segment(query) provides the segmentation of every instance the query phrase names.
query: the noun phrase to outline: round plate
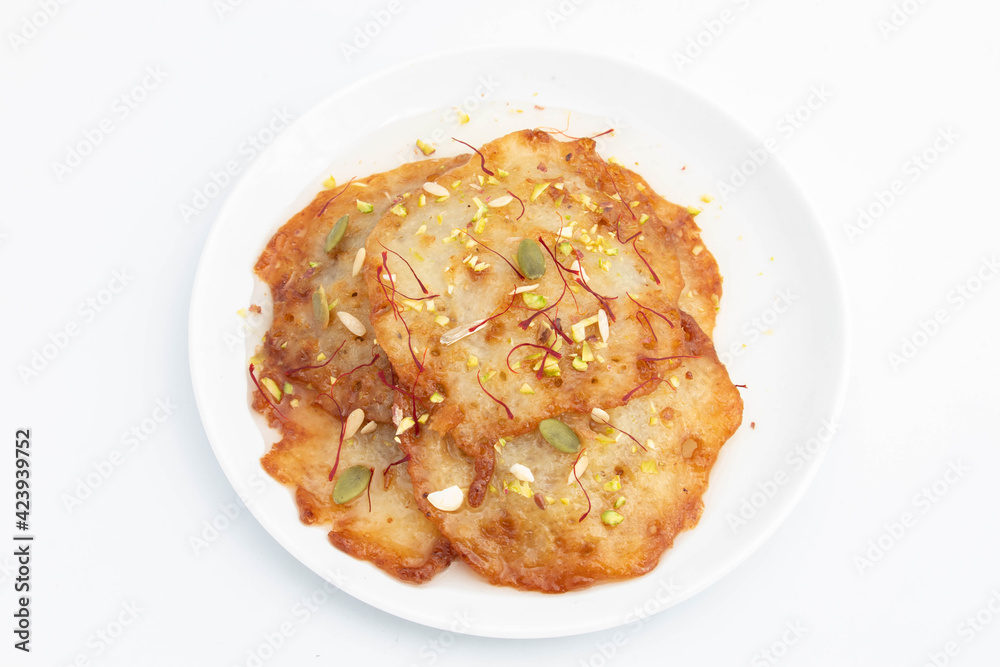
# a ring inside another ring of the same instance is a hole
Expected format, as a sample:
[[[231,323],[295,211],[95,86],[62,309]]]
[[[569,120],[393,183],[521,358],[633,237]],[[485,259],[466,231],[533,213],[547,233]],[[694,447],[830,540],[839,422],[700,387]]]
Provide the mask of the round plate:
[[[684,86],[634,65],[584,53],[512,49],[443,54],[394,68],[343,89],[297,120],[258,157],[229,195],[208,238],[195,281],[190,316],[190,364],[199,412],[216,455],[231,483],[263,526],[297,559],[351,595],[392,614],[437,628],[495,637],[551,637],[594,631],[636,621],[697,594],[746,559],[785,519],[814,476],[835,428],[848,374],[848,326],[844,295],[835,261],[817,217],[788,173],[749,131],[724,112]],[[435,157],[463,152],[452,136],[477,145],[512,131],[532,127],[555,127],[575,136],[591,136],[614,126],[616,133],[598,138],[600,153],[633,167],[669,200],[704,209],[697,219],[726,281],[714,342],[735,383],[746,384],[744,424],[724,448],[714,469],[700,525],[679,537],[654,571],[639,578],[560,595],[546,595],[490,586],[459,562],[424,586],[407,585],[331,547],[324,528],[302,526],[291,493],[262,472],[258,459],[270,446],[248,405],[247,341],[259,341],[262,325],[236,314],[250,304],[257,286],[251,269],[263,246],[281,224],[309,202],[329,173],[342,182],[424,157],[413,148],[418,137],[439,147]],[[472,119],[462,125],[460,110]]]

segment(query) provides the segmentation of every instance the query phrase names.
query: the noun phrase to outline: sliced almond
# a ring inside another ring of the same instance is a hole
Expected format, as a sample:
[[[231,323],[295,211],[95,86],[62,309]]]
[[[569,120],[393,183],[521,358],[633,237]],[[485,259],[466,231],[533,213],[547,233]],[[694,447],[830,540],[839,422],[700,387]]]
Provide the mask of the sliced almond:
[[[377,426],[376,422],[370,421],[362,427],[359,432],[360,434],[365,435],[372,433],[376,430]]]
[[[489,201],[487,205],[493,208],[497,208],[505,206],[513,201],[513,197],[510,195],[505,195]]]
[[[510,471],[518,481],[533,482],[535,481],[532,471],[527,467],[519,463],[515,463],[510,467]]]
[[[453,328],[443,334],[440,339],[441,344],[446,345],[450,345],[478,331],[481,325],[485,324],[486,320],[478,320],[476,321]]]
[[[355,258],[352,270],[352,277],[357,276],[361,269],[365,260],[366,254],[366,250],[363,246],[359,248]]]
[[[449,192],[445,187],[433,182],[425,182],[422,188],[429,194],[436,197],[445,197],[449,196]]]
[[[588,467],[589,461],[588,456],[581,456],[576,463],[568,478],[567,484],[572,485],[576,483],[576,479],[582,477]]]
[[[427,494],[427,499],[431,505],[440,510],[450,512],[457,510],[462,504],[464,500],[464,495],[461,489],[454,485],[445,489]]]
[[[598,325],[600,334],[603,342],[607,342],[610,334],[608,318],[606,313],[602,308],[598,312]]]
[[[610,415],[604,410],[598,407],[594,407],[591,412],[591,417],[594,422],[608,424],[610,423]]]
[[[347,329],[356,336],[363,337],[366,333],[366,329],[362,322],[358,318],[351,314],[344,311],[337,311],[337,315],[340,320]]]
[[[365,418],[365,412],[359,408],[351,412],[346,419],[344,427],[344,439],[350,438],[358,431]]]
[[[528,285],[519,287],[512,291],[507,294],[511,296],[532,291],[538,288],[540,284],[535,284],[533,285]]]

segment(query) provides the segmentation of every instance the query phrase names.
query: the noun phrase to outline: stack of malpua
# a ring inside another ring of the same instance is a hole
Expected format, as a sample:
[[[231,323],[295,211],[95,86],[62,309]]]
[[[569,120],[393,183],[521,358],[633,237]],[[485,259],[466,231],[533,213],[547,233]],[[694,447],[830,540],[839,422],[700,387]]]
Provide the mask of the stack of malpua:
[[[270,239],[255,268],[273,298],[273,323],[251,362],[253,404],[283,436],[261,460],[266,472],[293,490],[303,523],[324,525],[334,546],[407,582],[426,582],[457,557],[492,584],[553,593],[641,575],[654,567],[679,533],[697,524],[711,469],[720,449],[741,424],[743,402],[714,351],[711,336],[721,293],[721,277],[689,211],[663,199],[638,175],[597,155],[592,139],[562,141],[539,130],[509,134],[457,158],[424,160],[323,191]]]

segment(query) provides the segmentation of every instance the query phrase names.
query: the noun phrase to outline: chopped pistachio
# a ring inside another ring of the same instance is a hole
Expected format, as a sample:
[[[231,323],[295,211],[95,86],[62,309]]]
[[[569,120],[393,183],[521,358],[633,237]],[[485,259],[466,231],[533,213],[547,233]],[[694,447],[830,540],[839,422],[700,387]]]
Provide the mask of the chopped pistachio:
[[[533,390],[527,383],[523,383],[519,390],[521,394],[530,395],[534,395],[535,392]]]
[[[265,377],[261,379],[261,383],[274,398],[279,403],[282,399],[282,393],[281,389],[273,379]]]
[[[284,384],[283,388],[283,392],[287,395],[295,394],[294,393],[294,388],[292,384],[286,381]]]
[[[467,359],[467,366],[470,368],[478,366],[478,358],[474,355],[470,355]]]
[[[331,175],[323,180],[323,185],[325,189],[331,189],[336,187],[336,179]]]
[[[614,504],[614,508],[617,509],[621,507],[626,503],[626,499],[624,496],[620,496],[616,501]]]
[[[324,289],[321,284],[312,295],[313,314],[317,324],[324,330],[328,325],[330,318],[329,303]]]
[[[646,460],[641,463],[640,467],[642,472],[650,474],[657,474],[658,472],[656,462],[653,460]]]
[[[372,204],[363,201],[359,199],[356,202],[358,211],[362,213],[369,213],[373,212],[374,208]]]
[[[574,369],[580,371],[586,371],[588,367],[587,363],[578,358],[573,358],[571,364]]]
[[[417,147],[426,157],[432,154],[436,151],[435,147],[419,139],[415,142]]]
[[[549,187],[550,183],[546,182],[544,183],[540,183],[535,185],[532,192],[530,197],[530,201],[533,202]]]
[[[623,521],[623,516],[617,512],[612,510],[607,510],[601,513],[601,519],[604,524],[610,526],[616,526]]]
[[[605,491],[619,491],[622,487],[621,481],[619,475],[615,475],[613,479],[609,481],[604,483],[603,487]]]
[[[649,215],[644,213],[639,216],[638,224],[642,225],[643,224],[649,219]]]
[[[405,217],[407,214],[405,207],[400,204],[396,204],[389,210],[394,214],[400,217]]]
[[[397,427],[396,434],[397,436],[402,434],[414,426],[415,422],[410,416],[404,416],[400,421]]]
[[[532,310],[540,310],[546,307],[547,301],[546,297],[532,292],[526,292],[521,294],[524,303],[526,307]]]
[[[421,193],[418,198],[418,207],[424,207],[426,204],[426,195],[422,193]]]
[[[688,206],[687,209],[688,213],[692,215],[692,216],[696,216],[702,212],[701,209],[692,206]]]
[[[424,413],[418,417],[417,422],[425,425],[429,418],[429,413]]]
[[[434,320],[437,324],[441,326],[447,326],[450,322],[450,318],[444,315],[437,315]]]
[[[434,392],[429,399],[431,403],[438,404],[442,403],[446,399],[442,394],[438,392]]]

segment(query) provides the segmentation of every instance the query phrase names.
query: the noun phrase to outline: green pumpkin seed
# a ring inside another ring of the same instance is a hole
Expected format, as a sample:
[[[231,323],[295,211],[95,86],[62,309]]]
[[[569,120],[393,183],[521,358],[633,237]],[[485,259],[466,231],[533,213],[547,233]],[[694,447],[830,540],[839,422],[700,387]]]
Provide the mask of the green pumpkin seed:
[[[349,215],[344,215],[336,222],[325,240],[324,249],[327,253],[331,252],[338,244],[344,235],[349,221]]]
[[[543,254],[538,244],[534,239],[527,238],[522,240],[519,244],[516,257],[519,268],[526,278],[534,280],[539,278],[545,273],[546,267]]]
[[[372,473],[371,468],[361,465],[357,465],[349,468],[342,473],[338,479],[333,492],[333,501],[339,505],[345,504],[355,499],[363,493],[369,485]]]
[[[575,432],[566,425],[560,421],[555,419],[546,419],[541,421],[538,428],[544,439],[556,449],[561,452],[568,453],[578,453],[581,447],[581,441]]]
[[[313,293],[312,300],[314,317],[318,325],[324,329],[328,326],[330,318],[329,305],[324,288],[321,286]]]

